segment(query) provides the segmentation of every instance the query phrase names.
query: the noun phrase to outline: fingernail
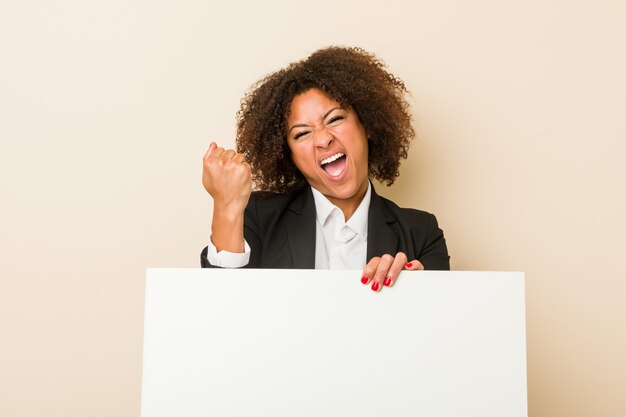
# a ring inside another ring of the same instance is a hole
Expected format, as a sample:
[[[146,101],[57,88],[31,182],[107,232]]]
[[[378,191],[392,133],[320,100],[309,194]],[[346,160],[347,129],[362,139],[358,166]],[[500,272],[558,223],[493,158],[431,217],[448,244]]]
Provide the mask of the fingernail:
[[[379,286],[378,282],[374,281],[376,282],[373,282],[372,287],[371,287],[373,291],[377,291],[379,287]]]
[[[410,262],[406,264],[407,269],[408,268],[410,268],[414,265]]]
[[[363,284],[367,284],[368,280],[369,279],[365,276],[364,275],[361,279],[361,281]]]
[[[391,278],[390,277],[386,277],[386,279],[385,279],[383,284],[386,286],[390,286],[391,282]]]

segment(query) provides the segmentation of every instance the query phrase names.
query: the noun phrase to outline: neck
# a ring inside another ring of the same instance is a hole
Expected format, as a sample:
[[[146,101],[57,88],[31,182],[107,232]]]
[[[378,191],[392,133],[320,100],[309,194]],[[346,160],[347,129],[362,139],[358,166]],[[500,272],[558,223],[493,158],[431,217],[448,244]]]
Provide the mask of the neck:
[[[352,197],[345,199],[340,199],[332,197],[326,196],[328,200],[340,209],[343,213],[345,221],[348,221],[350,217],[354,214],[357,209],[362,201],[367,191],[368,187],[369,181],[365,181],[356,193]]]

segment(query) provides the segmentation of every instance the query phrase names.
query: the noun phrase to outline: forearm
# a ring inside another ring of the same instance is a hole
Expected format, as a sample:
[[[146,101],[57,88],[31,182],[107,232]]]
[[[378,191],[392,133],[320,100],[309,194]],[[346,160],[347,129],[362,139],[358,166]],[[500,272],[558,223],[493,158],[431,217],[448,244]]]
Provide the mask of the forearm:
[[[214,208],[212,224],[211,240],[218,252],[224,250],[234,253],[244,253],[244,235],[243,231],[244,225],[244,216],[243,211],[240,212],[226,209],[216,204]]]

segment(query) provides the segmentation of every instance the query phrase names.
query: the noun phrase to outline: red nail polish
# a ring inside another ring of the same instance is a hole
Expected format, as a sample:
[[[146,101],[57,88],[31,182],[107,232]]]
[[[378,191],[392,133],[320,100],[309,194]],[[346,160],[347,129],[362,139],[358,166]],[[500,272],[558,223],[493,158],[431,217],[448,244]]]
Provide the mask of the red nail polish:
[[[361,281],[363,284],[367,284],[368,280],[369,279],[365,276],[364,275],[361,279]]]
[[[386,277],[386,279],[385,279],[383,284],[386,286],[390,286],[391,282],[391,278],[390,277]]]
[[[408,268],[410,268],[414,265],[410,262],[406,264],[407,269]]]
[[[372,287],[371,287],[373,291],[377,291],[379,287],[379,286],[378,282],[373,282]]]

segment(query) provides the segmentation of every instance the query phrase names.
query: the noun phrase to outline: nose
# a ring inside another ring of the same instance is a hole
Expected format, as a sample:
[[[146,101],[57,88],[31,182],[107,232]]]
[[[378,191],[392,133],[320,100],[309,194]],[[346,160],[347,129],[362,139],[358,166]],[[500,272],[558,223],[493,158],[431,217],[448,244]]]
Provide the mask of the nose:
[[[324,126],[322,124],[315,133],[315,147],[325,148],[331,145],[334,139],[332,132]]]

